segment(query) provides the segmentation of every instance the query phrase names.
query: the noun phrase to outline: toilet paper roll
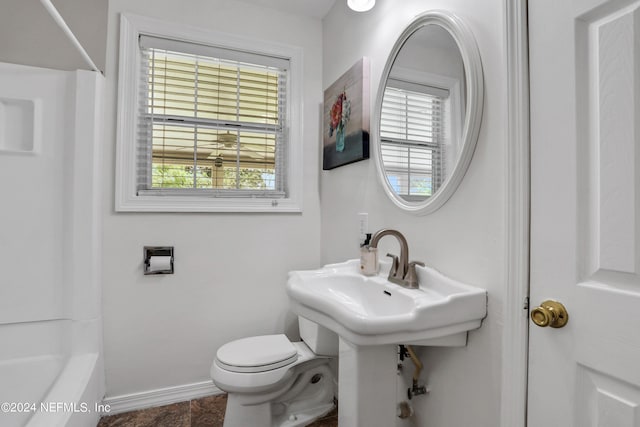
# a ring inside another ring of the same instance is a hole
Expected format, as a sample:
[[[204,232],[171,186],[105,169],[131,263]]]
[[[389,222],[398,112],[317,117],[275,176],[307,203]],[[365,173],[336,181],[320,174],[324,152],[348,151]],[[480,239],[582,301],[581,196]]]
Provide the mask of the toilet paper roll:
[[[153,256],[149,258],[149,267],[148,272],[150,273],[162,271],[171,271],[171,256]]]

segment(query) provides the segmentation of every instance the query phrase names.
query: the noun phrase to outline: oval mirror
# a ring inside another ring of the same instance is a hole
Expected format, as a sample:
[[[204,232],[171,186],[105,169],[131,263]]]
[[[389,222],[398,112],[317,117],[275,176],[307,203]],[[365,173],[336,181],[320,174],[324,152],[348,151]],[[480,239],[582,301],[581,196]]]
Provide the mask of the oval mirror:
[[[403,209],[420,214],[432,212],[442,206],[458,187],[472,158],[479,132],[483,103],[483,78],[480,56],[473,35],[459,17],[445,11],[431,11],[417,17],[404,31],[395,44],[384,69],[376,103],[373,134],[376,145],[375,156],[379,174],[386,192],[394,203]]]

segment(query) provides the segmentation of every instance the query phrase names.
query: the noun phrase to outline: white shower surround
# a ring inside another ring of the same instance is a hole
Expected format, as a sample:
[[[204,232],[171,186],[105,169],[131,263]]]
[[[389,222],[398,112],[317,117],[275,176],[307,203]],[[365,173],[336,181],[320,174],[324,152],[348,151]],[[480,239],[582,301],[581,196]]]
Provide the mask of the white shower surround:
[[[3,229],[0,233],[0,258],[4,264],[0,285],[0,401],[9,403],[0,414],[1,426],[64,427],[95,425],[100,415],[99,408],[104,392],[100,290],[101,243],[99,194],[102,106],[104,79],[99,73],[86,71],[68,72],[0,63],[0,99],[31,100],[41,108],[39,114],[26,113],[17,115],[29,123],[5,123],[9,126],[35,129],[42,139],[33,143],[7,144],[0,151],[0,192],[4,201],[0,216]],[[25,404],[33,406],[26,410]]]

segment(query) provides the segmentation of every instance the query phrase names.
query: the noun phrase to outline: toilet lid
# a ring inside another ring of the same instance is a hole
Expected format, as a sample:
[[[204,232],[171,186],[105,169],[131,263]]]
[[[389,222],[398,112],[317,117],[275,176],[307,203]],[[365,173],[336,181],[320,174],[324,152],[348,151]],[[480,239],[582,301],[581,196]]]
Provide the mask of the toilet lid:
[[[226,344],[219,348],[216,355],[217,362],[220,367],[233,372],[262,372],[282,367],[293,363],[297,358],[297,350],[284,334],[251,337],[240,339]]]

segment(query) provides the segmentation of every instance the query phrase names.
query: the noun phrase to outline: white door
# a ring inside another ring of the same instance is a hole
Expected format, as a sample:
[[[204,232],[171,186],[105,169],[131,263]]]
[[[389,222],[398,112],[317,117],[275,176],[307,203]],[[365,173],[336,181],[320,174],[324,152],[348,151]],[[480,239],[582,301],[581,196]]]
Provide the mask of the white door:
[[[640,427],[640,1],[568,0],[529,0],[531,107],[531,309],[549,298],[563,303],[568,311],[568,322],[564,328],[539,327],[530,322],[528,427]]]

